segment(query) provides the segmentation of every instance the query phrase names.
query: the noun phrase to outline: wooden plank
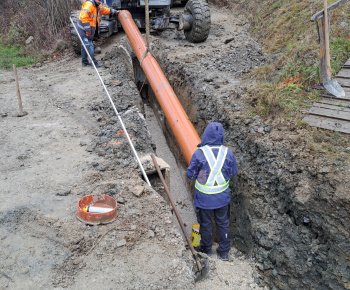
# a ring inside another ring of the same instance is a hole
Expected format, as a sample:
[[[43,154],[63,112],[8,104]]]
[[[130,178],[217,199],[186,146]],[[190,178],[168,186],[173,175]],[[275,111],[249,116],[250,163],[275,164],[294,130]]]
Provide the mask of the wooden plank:
[[[350,87],[350,79],[344,78],[340,78],[336,77],[337,82],[343,87]]]
[[[348,101],[343,101],[335,99],[327,98],[323,98],[317,102],[320,103],[327,104],[331,105],[343,107],[350,108],[350,100]]]
[[[330,130],[346,133],[350,134],[350,122],[332,119],[316,116],[310,115],[306,115],[303,120],[305,122],[311,126],[317,127]]]
[[[350,69],[344,68],[342,68],[336,76],[336,78],[349,78],[350,80]]]
[[[350,114],[350,109],[349,107],[345,107],[339,106],[332,104],[328,104],[320,102],[316,102],[318,103],[314,103],[313,107],[328,109],[341,112],[349,112]]]
[[[309,111],[308,114],[310,114],[328,117],[331,118],[339,119],[343,120],[350,121],[350,113],[348,112],[341,111],[337,111],[330,109],[320,108],[316,107],[312,107]]]
[[[350,93],[350,88],[344,87],[346,88],[343,88],[346,93]]]
[[[335,96],[330,94],[327,92],[325,94],[321,94],[321,96],[326,98],[342,101],[347,102],[345,101],[350,101],[350,94],[343,86],[346,95],[345,96],[344,98],[340,98],[336,97]]]

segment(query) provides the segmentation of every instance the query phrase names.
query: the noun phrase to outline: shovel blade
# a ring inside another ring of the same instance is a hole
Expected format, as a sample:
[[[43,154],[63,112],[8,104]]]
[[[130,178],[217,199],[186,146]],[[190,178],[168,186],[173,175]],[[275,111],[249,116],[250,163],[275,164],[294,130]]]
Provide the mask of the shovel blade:
[[[336,97],[342,98],[340,97],[345,97],[345,92],[343,89],[335,79],[331,80],[329,80],[323,83],[324,86],[328,92]]]
[[[202,263],[202,269],[201,271],[197,271],[195,274],[195,282],[196,282],[200,281],[204,279],[208,276],[210,268],[209,265],[209,261],[206,259],[204,262],[204,266]]]

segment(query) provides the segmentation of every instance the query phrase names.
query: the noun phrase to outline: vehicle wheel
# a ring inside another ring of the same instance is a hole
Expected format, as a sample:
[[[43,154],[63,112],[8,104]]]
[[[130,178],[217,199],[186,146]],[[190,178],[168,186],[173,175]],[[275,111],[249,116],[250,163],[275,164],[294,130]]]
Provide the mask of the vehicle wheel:
[[[71,44],[73,49],[76,54],[80,55],[81,53],[81,43],[78,35],[71,22],[70,23],[70,28]],[[71,13],[71,17],[75,25],[77,26],[77,24],[79,17],[80,11],[78,10],[76,11],[72,11]]]
[[[196,43],[205,41],[208,37],[210,29],[211,23],[210,14],[210,10],[207,1],[203,0],[189,0],[186,5],[184,10],[184,14],[191,14],[193,19],[192,26],[190,30],[184,31],[186,39],[192,43]]]

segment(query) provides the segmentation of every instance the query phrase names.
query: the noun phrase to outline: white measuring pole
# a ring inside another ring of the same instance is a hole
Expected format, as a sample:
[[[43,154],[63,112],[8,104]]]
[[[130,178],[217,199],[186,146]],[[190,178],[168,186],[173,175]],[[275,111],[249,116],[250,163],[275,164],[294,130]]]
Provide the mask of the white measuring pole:
[[[90,54],[87,49],[79,34],[77,29],[73,21],[70,16],[70,20],[78,36],[80,41],[84,48],[91,62],[91,64],[94,68],[106,93],[115,113],[117,116],[120,122],[126,137],[127,137],[129,143],[135,157],[142,172],[144,178],[148,185],[151,187],[151,185],[146,173],[139,158],[130,138],[123,122],[121,118],[107,89],[90,55]]]

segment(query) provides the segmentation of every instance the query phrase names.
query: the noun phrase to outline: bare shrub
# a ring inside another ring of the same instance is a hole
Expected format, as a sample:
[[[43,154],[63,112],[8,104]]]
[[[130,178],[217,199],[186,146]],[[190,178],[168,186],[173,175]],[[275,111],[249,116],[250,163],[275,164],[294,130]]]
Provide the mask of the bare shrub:
[[[75,10],[80,9],[81,5],[80,0],[33,0],[29,1],[23,0],[0,0],[3,10],[3,14],[0,20],[0,32],[2,35],[5,42],[10,45],[23,44],[25,40],[30,36],[34,37],[33,47],[36,49],[50,49],[57,39],[64,39],[66,37],[65,29],[69,24],[69,18],[71,10]]]

